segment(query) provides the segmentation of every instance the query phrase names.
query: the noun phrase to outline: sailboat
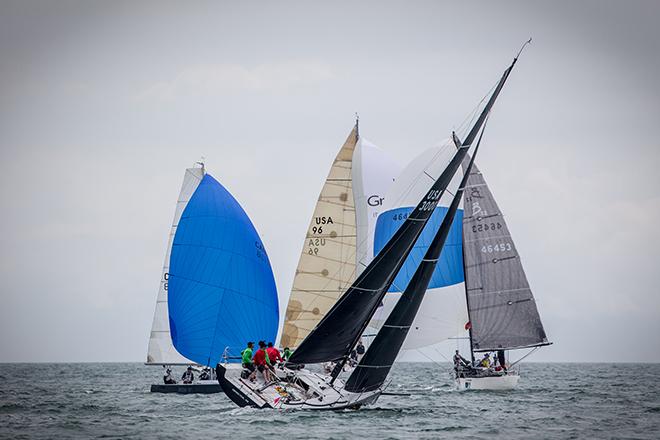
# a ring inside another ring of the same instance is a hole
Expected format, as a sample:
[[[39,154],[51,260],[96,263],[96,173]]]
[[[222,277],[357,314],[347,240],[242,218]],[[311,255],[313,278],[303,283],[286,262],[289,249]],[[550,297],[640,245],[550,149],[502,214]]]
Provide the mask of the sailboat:
[[[458,390],[476,389],[507,390],[515,388],[520,377],[518,371],[506,362],[506,351],[550,345],[543,327],[536,304],[507,224],[481,172],[474,164],[467,179],[463,228],[465,289],[468,319],[465,327],[469,333],[470,350],[472,366],[458,366],[455,370],[455,385]],[[497,368],[475,368],[475,353],[495,352],[494,358],[499,364]],[[454,136],[456,144],[460,145],[458,138]]]
[[[468,169],[432,242],[401,297],[362,359],[345,382],[339,376],[348,360],[350,353],[357,344],[422,232],[428,223],[439,202],[479,133],[487,116],[516,62],[517,57],[504,73],[481,114],[445,169],[432,183],[424,196],[390,239],[339,299],[302,341],[282,369],[275,372],[277,376],[273,382],[256,384],[241,378],[240,372],[219,363],[216,368],[217,377],[225,394],[238,405],[265,408],[336,409],[355,408],[374,403],[382,394],[389,371],[404,342],[430,281],[462,198],[463,188],[469,174]],[[325,362],[336,362],[331,375],[324,375],[304,368],[304,364],[318,364]],[[472,155],[473,162],[481,140],[481,136]]]
[[[249,218],[238,202],[220,183],[207,173],[203,166],[187,169],[178,201],[167,249],[149,345],[147,365],[195,365],[209,369],[220,361],[230,363],[240,361],[240,352],[247,340],[275,340],[279,321],[278,299],[272,270],[264,245]],[[156,384],[151,387],[152,392],[209,393],[220,391],[217,380],[207,380],[186,384]]]
[[[359,135],[359,119],[355,124],[334,160],[320,193],[307,230],[287,307],[280,345],[294,350],[325,315],[373,258],[373,240],[375,223],[383,202],[383,196],[399,171],[398,165],[383,150]]]

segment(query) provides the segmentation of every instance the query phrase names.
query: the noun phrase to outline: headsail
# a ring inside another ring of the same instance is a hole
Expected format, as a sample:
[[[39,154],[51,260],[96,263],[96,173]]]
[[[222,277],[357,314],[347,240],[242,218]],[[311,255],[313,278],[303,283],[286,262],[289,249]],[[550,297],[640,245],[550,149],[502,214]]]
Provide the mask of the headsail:
[[[204,168],[188,168],[185,172],[183,182],[177,202],[173,221],[169,236],[156,304],[152,326],[149,340],[146,364],[164,365],[183,364],[191,364],[190,360],[183,357],[173,346],[170,331],[168,312],[168,283],[170,259],[172,244],[181,216],[189,201],[204,176]]]
[[[373,232],[384,194],[398,173],[398,167],[379,147],[358,136],[354,128],[335,159],[320,195],[305,238],[305,243],[296,272],[292,291],[286,313],[281,345],[296,348],[313,327],[318,323],[356,277],[373,258]]]
[[[228,191],[207,173],[194,193],[184,211],[174,238],[170,262],[169,287],[169,315],[172,340],[177,350],[186,357],[202,365],[215,365],[227,350],[229,355],[238,356],[247,341],[274,340],[277,332],[279,315],[277,293],[271,266],[262,241],[244,210]]]
[[[421,306],[439,260],[444,249],[445,242],[449,235],[461,200],[468,175],[462,178],[455,194],[433,239],[396,305],[365,354],[345,384],[345,390],[356,393],[368,392],[379,388],[383,385],[392,366],[405,340]],[[467,168],[468,173],[476,155],[482,137],[480,137],[471,160]]]
[[[463,332],[467,316],[464,282],[462,251],[462,202],[460,204],[437,266],[429,283],[428,290],[405,342],[404,349],[414,349],[435,344]],[[450,141],[441,147],[428,149],[410,163],[405,169],[387,194],[383,213],[379,216],[376,228],[375,251],[379,251],[404,221],[435,176],[439,175],[449,162],[454,149]],[[370,325],[376,329],[380,328],[395,306],[423,258],[448,210],[451,198],[442,198],[424,231],[415,244],[414,248],[396,277],[383,301],[383,307],[379,308]],[[457,172],[448,188],[453,194],[458,186],[463,172]]]
[[[351,174],[353,155],[357,140],[357,129],[353,128],[336,157],[320,194],[308,229],[294,279],[291,293],[286,311],[285,320],[280,345],[296,348],[331,308],[343,292],[355,279],[356,266],[355,262],[356,248],[356,219]]]
[[[549,344],[515,245],[503,216],[479,169],[474,164],[467,183],[465,202],[465,214],[463,220],[464,250],[464,261],[466,276],[466,288],[473,349],[477,351],[486,351],[530,347]]]

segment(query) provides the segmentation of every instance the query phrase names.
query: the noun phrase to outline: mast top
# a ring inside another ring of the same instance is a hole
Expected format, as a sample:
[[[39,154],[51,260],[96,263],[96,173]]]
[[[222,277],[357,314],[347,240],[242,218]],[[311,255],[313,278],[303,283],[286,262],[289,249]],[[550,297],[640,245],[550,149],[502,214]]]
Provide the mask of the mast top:
[[[531,44],[532,38],[529,38],[521,47],[520,49],[514,58],[514,61],[518,59],[522,52],[525,47],[529,44]]]
[[[200,165],[202,172],[203,176],[204,175],[206,174],[205,169],[205,164],[204,162],[205,158],[206,157],[202,156],[199,161],[195,162],[196,165]]]

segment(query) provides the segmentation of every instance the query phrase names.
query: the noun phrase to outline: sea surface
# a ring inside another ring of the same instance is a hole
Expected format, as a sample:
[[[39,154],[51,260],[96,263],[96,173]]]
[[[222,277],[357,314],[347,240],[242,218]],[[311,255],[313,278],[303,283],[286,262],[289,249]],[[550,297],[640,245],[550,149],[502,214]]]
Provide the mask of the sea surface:
[[[523,365],[518,390],[505,392],[485,391],[458,392],[453,390],[449,374],[449,365],[400,363],[391,373],[392,383],[389,391],[411,392],[409,397],[382,396],[376,405],[358,410],[313,412],[244,409],[237,407],[222,394],[198,395],[152,394],[149,390],[150,383],[161,381],[162,369],[135,363],[115,364],[0,364],[0,438],[229,438],[233,440],[263,438],[312,439],[481,438],[529,439],[600,438],[625,438],[660,439],[660,364],[549,364],[531,363]]]

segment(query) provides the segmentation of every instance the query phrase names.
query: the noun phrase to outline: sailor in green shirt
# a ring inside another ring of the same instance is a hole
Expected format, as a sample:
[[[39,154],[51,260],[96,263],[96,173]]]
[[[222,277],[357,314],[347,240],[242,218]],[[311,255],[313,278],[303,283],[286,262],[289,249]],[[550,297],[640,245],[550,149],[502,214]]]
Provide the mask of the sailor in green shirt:
[[[253,382],[256,378],[256,370],[252,360],[253,356],[253,342],[248,342],[247,347],[241,352],[242,360],[242,367],[250,372],[249,379]]]
[[[285,347],[282,354],[285,361],[288,361],[292,353],[292,351],[288,348],[290,347]]]

